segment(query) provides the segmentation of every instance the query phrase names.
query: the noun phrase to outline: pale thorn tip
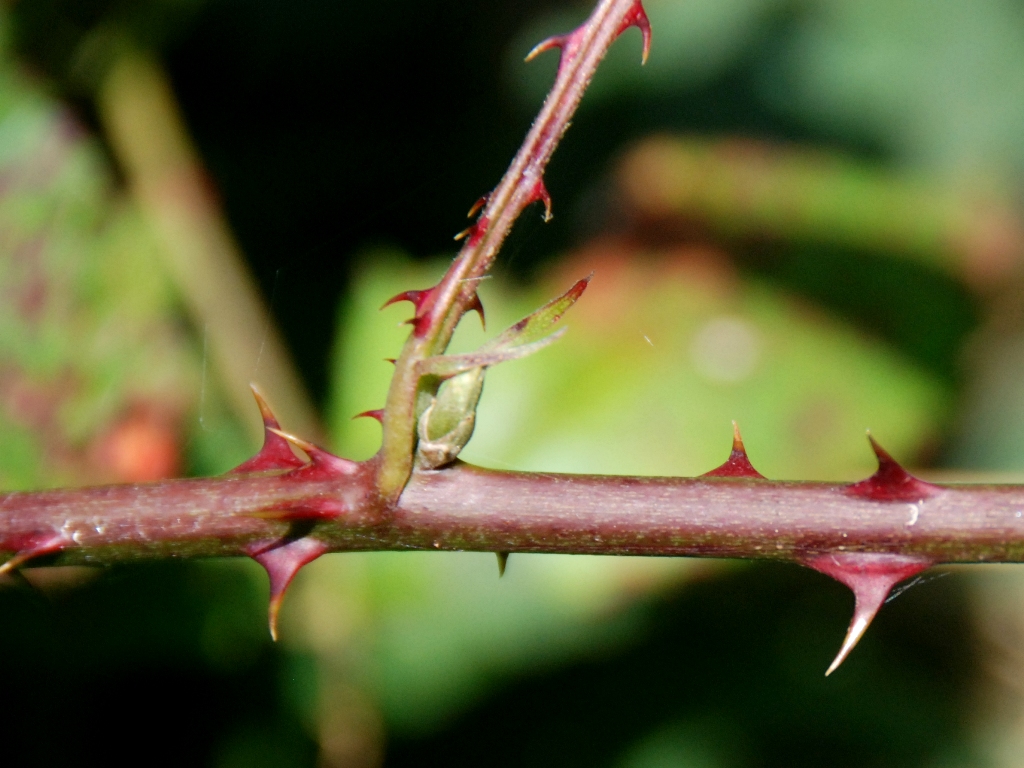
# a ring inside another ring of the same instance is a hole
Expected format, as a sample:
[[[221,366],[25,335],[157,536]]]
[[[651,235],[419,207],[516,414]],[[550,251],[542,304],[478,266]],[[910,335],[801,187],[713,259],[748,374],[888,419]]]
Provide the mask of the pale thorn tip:
[[[542,53],[556,47],[560,47],[563,43],[561,36],[553,36],[543,40],[534,46],[528,53],[524,59],[524,62],[528,63]]]
[[[733,440],[733,450],[745,451],[745,450],[740,430],[738,426],[738,422],[736,420],[732,420],[734,442]]]
[[[849,628],[840,650],[825,673],[826,677],[830,676],[844,661],[863,636],[871,622],[873,615],[869,616],[859,614],[854,617]]]
[[[282,600],[271,599],[268,609],[269,632],[273,642],[278,642],[278,631],[277,627],[279,611],[281,606]]]
[[[310,455],[319,451],[316,446],[292,434],[276,428],[268,427],[268,431],[272,432]]]

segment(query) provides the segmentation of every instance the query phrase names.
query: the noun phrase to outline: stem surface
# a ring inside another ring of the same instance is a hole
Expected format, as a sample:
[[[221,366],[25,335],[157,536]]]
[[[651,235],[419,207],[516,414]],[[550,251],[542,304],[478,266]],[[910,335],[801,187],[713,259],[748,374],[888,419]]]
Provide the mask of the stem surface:
[[[0,496],[0,548],[12,552],[44,536],[61,536],[61,551],[35,561],[50,564],[108,563],[162,557],[249,555],[254,545],[308,535],[325,543],[331,552],[416,549],[635,555],[675,555],[808,561],[818,555],[837,552],[877,552],[924,557],[933,562],[1024,562],[1024,487],[1007,485],[936,486],[934,495],[918,502],[878,501],[852,495],[847,484],[779,482],[744,478],[664,478],[544,474],[492,471],[461,463],[447,469],[414,473],[398,504],[383,503],[374,488],[375,466],[371,460],[347,478],[299,480],[286,474],[169,481],[158,484],[12,493]],[[333,519],[283,520],[273,516],[273,509],[314,508],[325,501],[342,502],[346,511]]]

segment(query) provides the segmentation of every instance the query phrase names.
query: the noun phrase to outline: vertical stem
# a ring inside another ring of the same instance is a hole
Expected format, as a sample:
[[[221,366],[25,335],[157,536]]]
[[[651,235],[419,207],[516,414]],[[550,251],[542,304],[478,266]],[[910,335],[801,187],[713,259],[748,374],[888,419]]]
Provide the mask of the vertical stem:
[[[523,209],[540,198],[544,172],[602,58],[619,34],[632,23],[647,25],[639,0],[601,0],[588,20],[574,32],[554,43],[563,49],[556,80],[516,157],[489,198],[472,234],[432,295],[429,307],[407,341],[397,361],[386,404],[378,488],[384,498],[392,500],[399,496],[411,473],[415,441],[415,402],[419,381],[418,362],[445,349],[462,314],[475,295],[477,282],[490,268],[504,240]]]

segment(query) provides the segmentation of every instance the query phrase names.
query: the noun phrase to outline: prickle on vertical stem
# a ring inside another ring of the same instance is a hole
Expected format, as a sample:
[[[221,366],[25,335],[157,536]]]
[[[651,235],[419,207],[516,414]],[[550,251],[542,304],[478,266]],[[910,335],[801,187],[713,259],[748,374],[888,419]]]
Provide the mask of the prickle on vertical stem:
[[[558,47],[561,51],[561,56],[559,66],[559,74],[565,63],[576,55],[580,46],[582,36],[586,30],[585,24],[572,32],[547,38],[536,45],[525,57],[525,61],[529,62],[542,53]],[[617,32],[618,36],[631,27],[636,26],[641,32],[643,39],[643,46],[641,64],[646,64],[648,59],[651,45],[651,25],[641,0],[637,0],[625,15]]]

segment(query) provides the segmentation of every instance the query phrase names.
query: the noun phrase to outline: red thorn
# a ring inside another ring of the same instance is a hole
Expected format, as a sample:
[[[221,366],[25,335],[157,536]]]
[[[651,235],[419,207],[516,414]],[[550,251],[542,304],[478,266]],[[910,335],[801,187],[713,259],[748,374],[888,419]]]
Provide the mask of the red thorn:
[[[394,365],[398,362],[396,358],[384,358],[384,361],[388,362]]]
[[[467,244],[470,247],[475,247],[482,239],[486,233],[489,223],[489,219],[485,216],[481,216],[474,224],[455,235],[454,240],[459,241],[467,237],[469,238]]]
[[[651,26],[645,10],[642,4],[641,0],[636,0],[633,6],[624,18],[617,34],[620,35],[632,26],[636,26],[642,33],[643,39],[642,66],[648,59],[651,43]]]
[[[584,34],[586,30],[586,23],[568,34],[553,36],[544,40],[532,49],[525,59],[528,62],[543,52],[556,48],[560,49],[561,53],[558,68],[558,74],[560,74],[566,62],[576,56]]]
[[[369,410],[359,413],[352,417],[353,420],[366,417],[374,419],[383,424],[384,413],[384,409],[376,409],[374,410]]]
[[[855,599],[854,613],[841,649],[826,672],[827,677],[844,661],[863,635],[896,583],[919,573],[932,565],[931,561],[908,556],[880,553],[836,552],[818,556],[805,562],[806,565],[841,582],[853,591]]]
[[[328,551],[328,545],[314,538],[304,537],[281,545],[272,545],[248,552],[250,556],[265,568],[268,574],[270,582],[270,597],[268,609],[269,628],[272,639],[278,641],[277,622],[279,613],[287,587],[301,568]]]
[[[43,532],[37,532],[30,534],[10,538],[0,543],[0,548],[16,551],[14,555],[0,566],[0,575],[8,574],[28,561],[37,557],[58,552],[71,542],[63,533]]]
[[[388,300],[381,308],[382,309],[392,304],[403,301],[411,301],[415,307],[414,316],[406,322],[413,325],[415,335],[421,336],[426,327],[423,322],[432,307],[436,294],[437,286],[427,289],[406,291],[395,296]]]
[[[525,57],[525,61],[529,62],[542,53],[557,48],[561,50],[561,55],[558,69],[560,74],[563,66],[566,61],[576,56],[583,36],[587,28],[585,23],[569,34],[552,36],[538,43]],[[616,35],[620,35],[630,27],[635,26],[640,29],[643,37],[643,50],[641,63],[645,64],[648,58],[651,44],[651,26],[641,0],[636,0],[624,16]]]
[[[499,578],[503,577],[505,573],[510,553],[508,552],[496,552],[499,572]]]
[[[418,314],[421,307],[425,304],[434,288],[420,290],[411,290],[402,292],[390,298],[381,306],[381,310],[391,305],[404,301],[412,302]]]
[[[478,199],[467,213],[467,218],[471,218],[483,208],[487,203],[491,194],[489,192]]]
[[[231,470],[232,474],[254,473],[271,470],[289,469],[302,466],[304,462],[294,454],[287,441],[281,438],[275,430],[279,430],[280,426],[269,406],[256,385],[249,384],[260,411],[264,425],[264,442],[262,447],[256,455]]]
[[[731,453],[728,459],[720,466],[702,475],[704,477],[723,477],[738,478],[765,479],[763,475],[754,468],[748,458],[737,423],[733,420],[734,439]]]
[[[552,218],[552,200],[544,182],[543,177],[536,182],[533,188],[527,205],[541,200],[545,206],[544,222],[549,222]]]
[[[878,469],[874,475],[862,481],[849,485],[844,489],[847,494],[877,501],[918,502],[942,492],[942,488],[918,479],[906,472],[875,440],[869,433],[868,438],[878,460]]]
[[[483,329],[486,330],[486,322],[484,310],[482,303],[477,293],[474,294],[471,301],[467,304],[466,311],[476,311],[480,318]]]
[[[568,36],[566,35],[558,35],[547,38],[534,46],[526,56],[524,61],[529,62],[544,52],[557,48],[564,49]]]
[[[310,460],[308,464],[304,464],[288,473],[286,477],[295,479],[308,480],[332,479],[352,475],[358,471],[359,464],[337,456],[315,445],[295,436],[277,429],[270,430],[307,454]]]

